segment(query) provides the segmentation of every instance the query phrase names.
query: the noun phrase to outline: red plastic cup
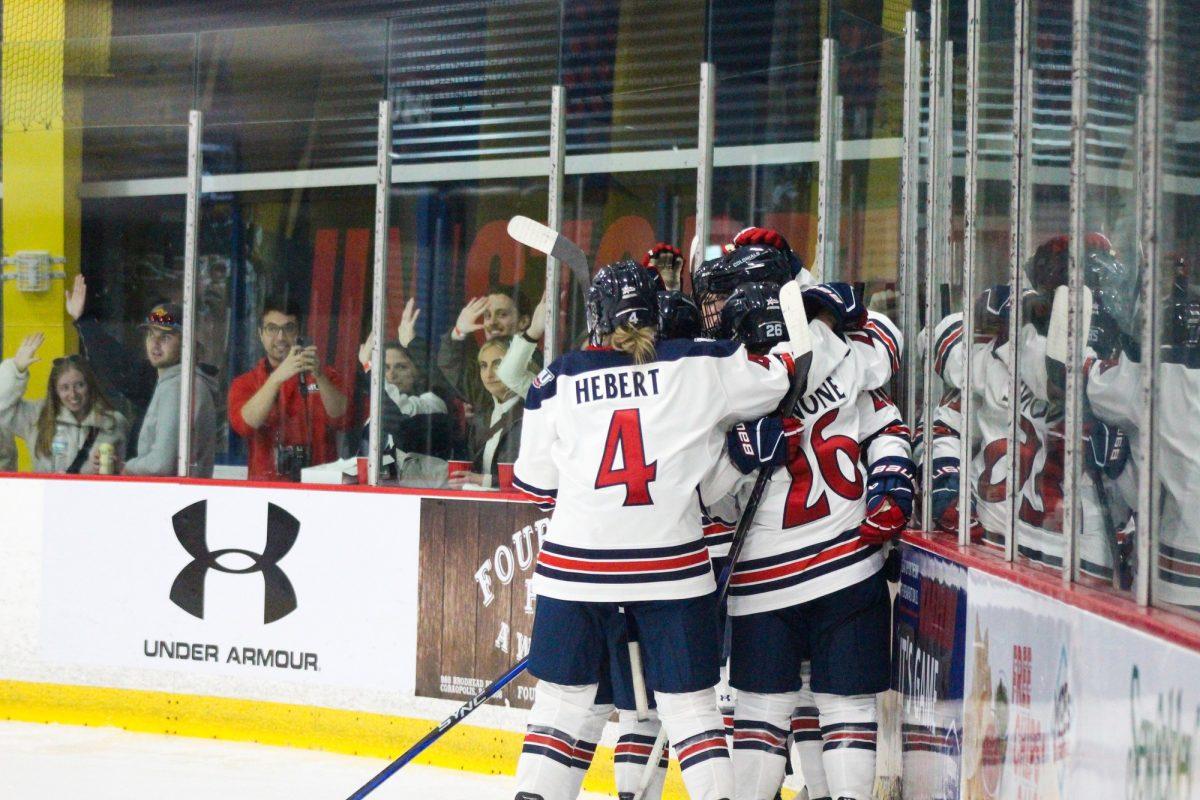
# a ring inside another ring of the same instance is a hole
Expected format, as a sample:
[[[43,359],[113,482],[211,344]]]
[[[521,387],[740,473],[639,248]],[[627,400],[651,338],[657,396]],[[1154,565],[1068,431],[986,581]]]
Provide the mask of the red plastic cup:
[[[357,457],[357,477],[359,485],[364,485],[368,483],[368,461],[367,457]]]
[[[503,491],[513,491],[513,463],[498,463],[499,488]]]
[[[467,460],[448,460],[447,475],[448,479],[453,477],[457,474],[470,471],[472,466],[472,462]]]

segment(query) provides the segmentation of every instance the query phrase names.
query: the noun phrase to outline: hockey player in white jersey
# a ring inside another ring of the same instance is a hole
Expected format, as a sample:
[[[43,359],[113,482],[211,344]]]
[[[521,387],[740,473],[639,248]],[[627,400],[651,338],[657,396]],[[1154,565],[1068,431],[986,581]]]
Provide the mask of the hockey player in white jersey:
[[[633,686],[632,668],[624,651],[618,645],[612,669],[613,696],[618,715],[617,728],[618,739],[614,751],[614,777],[619,798],[634,796],[639,788],[661,726],[653,696],[648,698],[649,708],[647,718],[639,720]],[[698,308],[689,296],[678,290],[658,291],[658,342],[675,339],[694,340],[700,336],[700,316]],[[652,777],[640,800],[659,800],[664,788],[668,763],[668,753],[664,748]],[[711,533],[717,524],[701,515],[702,531],[710,557],[714,562],[714,574],[720,576],[718,556],[724,554],[715,552]]]
[[[866,442],[868,451],[900,444],[894,455],[871,452],[873,468],[869,477],[860,459],[865,435],[878,399],[870,394],[892,376],[892,362],[872,360],[871,337],[861,331],[867,317],[849,285],[811,286],[804,295],[814,321],[814,357],[808,395],[799,400],[794,413],[802,425],[787,424],[778,436],[764,431],[769,421],[750,426],[748,450],[738,462],[743,471],[765,464],[776,466],[731,581],[730,612],[733,617],[731,683],[738,693],[735,720],[734,758],[739,800],[771,800],[782,782],[790,720],[800,700],[800,661],[811,658],[813,702],[819,711],[824,766],[831,797],[869,798],[874,780],[876,694],[888,686],[889,601],[883,577],[880,545],[901,530],[911,509],[913,469],[905,436]]]
[[[1063,568],[1064,446],[1065,427],[1063,373],[1048,368],[1047,347],[1055,291],[1066,284],[1070,243],[1066,235],[1053,237],[1039,246],[1025,268],[1034,291],[1023,297],[1025,322],[1015,342],[1019,352],[1020,466],[1021,485],[1015,526],[1018,554],[1057,568]],[[1109,579],[1114,561],[1103,508],[1093,476],[1085,469],[1079,487],[1080,506],[1083,513],[1079,542],[1080,569],[1092,576]],[[1103,234],[1088,233],[1085,243],[1085,259],[1099,252],[1111,253],[1112,246]]]
[[[623,607],[641,634],[647,686],[654,693],[660,717],[679,758],[685,784],[693,800],[716,800],[733,797],[733,775],[715,694],[719,662],[715,583],[695,504],[695,488],[722,453],[725,429],[739,421],[762,416],[775,408],[789,389],[789,357],[750,359],[743,348],[732,343],[673,341],[655,345],[656,293],[660,286],[649,271],[629,261],[600,269],[589,291],[587,307],[592,348],[564,355],[538,376],[528,396],[514,484],[535,498],[555,501],[550,527],[537,560],[533,587],[538,596],[529,669],[539,681],[517,774],[518,800],[563,800],[575,790],[571,771],[576,745],[595,712],[596,691],[625,626],[617,607]],[[698,395],[710,399],[704,404],[688,401]]]
[[[962,313],[953,313],[940,321],[934,331],[933,370],[945,387],[934,415],[932,429],[932,475],[930,481],[933,523],[941,531],[957,534],[960,512],[971,512],[971,536],[1002,545],[1009,528],[1005,498],[1007,466],[1008,396],[1008,318],[1011,301],[1007,285],[996,285],[979,294],[974,305],[975,342],[965,343]],[[972,436],[972,461],[969,474],[970,498],[960,509],[959,485],[961,435]],[[972,362],[973,419],[963,421],[961,399],[968,357]],[[918,437],[922,446],[925,441],[923,429]],[[923,462],[919,452],[915,460]]]
[[[746,291],[754,282],[781,282],[793,278],[803,286],[813,286],[813,280],[781,234],[771,228],[746,227],[734,237],[723,258],[704,263],[692,278],[697,301],[703,310],[707,335],[722,338],[737,337],[749,345],[761,346],[772,334],[769,314],[757,313]],[[803,683],[790,725],[796,751],[811,798],[820,798],[828,793],[822,762],[824,743],[818,723],[818,714],[806,679]],[[863,437],[878,437],[871,449],[881,459],[894,454],[910,463],[910,435],[895,405],[880,390],[860,395],[858,404],[865,419]],[[861,330],[848,334],[848,344],[868,363],[874,365],[881,386],[899,367],[901,338],[885,315],[870,312]],[[893,535],[902,528],[911,512],[911,490],[896,490],[903,497],[904,509],[877,501],[870,520],[864,522],[869,535]],[[727,502],[719,504],[712,529],[713,540],[730,535],[738,511]],[[735,748],[752,749],[759,746],[749,728],[735,739]],[[774,323],[776,340],[781,325]],[[751,296],[762,292],[752,289]]]

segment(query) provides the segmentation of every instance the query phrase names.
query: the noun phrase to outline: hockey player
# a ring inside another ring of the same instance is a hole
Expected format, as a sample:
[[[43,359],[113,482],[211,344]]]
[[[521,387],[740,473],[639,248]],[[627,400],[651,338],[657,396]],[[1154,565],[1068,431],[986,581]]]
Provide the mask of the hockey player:
[[[661,726],[653,698],[649,698],[651,708],[647,719],[638,721],[633,690],[631,668],[622,648],[618,646],[616,650],[617,661],[612,665],[613,695],[618,717],[618,738],[614,753],[614,771],[618,797],[631,797],[639,787]],[[658,292],[658,342],[676,339],[692,340],[700,336],[700,314],[691,298],[679,291],[665,290]],[[654,774],[641,800],[659,800],[665,784],[669,756],[664,748]],[[720,576],[721,572],[710,534],[720,522],[701,516],[703,538],[714,563],[714,574]],[[728,542],[723,546],[727,553]]]
[[[1015,526],[1017,551],[1026,557],[1057,568],[1063,568],[1063,487],[1064,391],[1062,365],[1056,370],[1047,367],[1047,338],[1056,288],[1066,285],[1070,240],[1065,236],[1055,236],[1039,246],[1026,268],[1033,291],[1025,296],[1025,322],[1015,345],[1019,348],[1021,436],[1021,485]],[[1102,506],[1092,474],[1085,470],[1080,481],[1080,503],[1083,513],[1078,552],[1082,571],[1103,579],[1111,578],[1113,550],[1104,516],[1107,510]],[[1085,240],[1085,256],[1092,265],[1097,254],[1112,253],[1111,243],[1102,234],[1090,233]]]
[[[957,313],[944,317],[935,330],[933,370],[945,388],[934,415],[932,431],[933,455],[931,484],[932,518],[939,531],[957,534],[960,511],[959,488],[960,435],[971,435],[973,444],[969,483],[973,492],[964,511],[970,512],[972,537],[1002,544],[1009,528],[1005,497],[1007,461],[1008,399],[1008,312],[1011,305],[1009,287],[997,284],[981,293],[974,304],[975,342],[968,344],[963,341],[963,314]],[[973,419],[964,423],[961,411],[967,359],[972,360]],[[923,430],[917,439],[924,441]]]
[[[656,270],[661,277],[667,291],[679,291],[681,287],[681,274],[684,261],[683,255],[678,247],[664,242],[659,242],[649,249],[642,259],[642,266]]]
[[[794,413],[801,426],[789,425],[775,438],[763,429],[772,423],[757,423],[747,438],[754,444],[737,459],[740,469],[776,468],[752,525],[744,553],[734,569],[730,599],[733,621],[731,683],[738,693],[735,720],[734,755],[739,799],[773,799],[782,781],[786,755],[784,745],[793,711],[800,706],[800,661],[811,657],[813,704],[819,710],[824,767],[832,797],[869,798],[874,781],[876,694],[888,685],[889,600],[882,573],[880,545],[900,531],[911,510],[913,468],[906,436],[868,437],[862,434],[876,425],[870,412],[886,408],[885,397],[869,394],[892,376],[890,357],[881,364],[863,327],[867,315],[848,285],[825,285],[807,288],[804,298],[814,322],[814,357],[807,394],[797,405]],[[864,450],[873,466],[869,474],[859,458]]]
[[[520,455],[514,467],[514,484],[535,498],[556,499],[550,529],[537,559],[533,588],[539,597],[530,650],[530,671],[539,681],[517,774],[518,800],[563,800],[576,790],[571,773],[577,745],[595,711],[597,688],[625,624],[617,608],[621,606],[641,634],[647,687],[654,693],[662,723],[674,745],[689,794],[695,800],[717,800],[733,796],[733,776],[714,692],[719,664],[714,581],[692,492],[721,454],[724,430],[738,421],[762,416],[778,404],[789,387],[790,358],[748,359],[743,347],[727,343],[677,340],[654,345],[658,287],[651,272],[629,261],[601,268],[589,289],[587,308],[592,347],[564,355],[537,377],[527,400]],[[716,401],[700,404],[685,401],[699,393]]]

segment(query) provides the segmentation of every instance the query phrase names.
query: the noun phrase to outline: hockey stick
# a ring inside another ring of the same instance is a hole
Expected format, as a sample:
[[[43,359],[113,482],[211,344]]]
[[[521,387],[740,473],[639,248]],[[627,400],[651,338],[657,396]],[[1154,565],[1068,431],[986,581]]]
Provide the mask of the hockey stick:
[[[1069,288],[1065,286],[1056,287],[1047,334],[1046,350],[1047,376],[1051,383],[1064,385],[1068,357],[1068,339],[1070,320]],[[1110,501],[1102,472],[1094,467],[1090,457],[1083,457],[1084,472],[1092,479],[1103,519],[1105,540],[1112,563],[1112,584],[1114,588],[1121,589],[1121,556],[1116,527],[1112,517]],[[1089,288],[1084,286],[1080,312],[1082,316],[1080,329],[1086,338],[1090,330],[1093,306],[1092,294]],[[1082,410],[1084,417],[1092,416],[1084,387]],[[1064,569],[1070,570],[1072,565],[1064,565]]]
[[[627,636],[627,644],[631,670],[631,681],[635,704],[637,722],[644,722],[649,719],[649,699],[645,681],[640,646],[640,642],[634,635],[633,627],[623,607],[619,607],[619,611],[624,618]]]
[[[567,265],[585,292],[591,281],[591,273],[586,256],[580,247],[560,233],[549,227],[530,218],[518,215],[511,218],[507,226],[507,230],[511,238],[520,243],[554,258]]]
[[[505,674],[487,686],[443,721],[434,729],[393,761],[369,781],[349,796],[348,800],[361,800],[377,788],[397,771],[412,761],[433,743],[525,670],[528,664],[528,656],[518,662]]]
[[[794,366],[791,386],[778,408],[778,413],[785,417],[790,416],[797,402],[806,390],[812,359],[812,344],[800,286],[794,279],[783,285],[780,290],[780,304],[789,340]],[[732,579],[732,575],[745,544],[749,528],[756,514],[766,487],[775,468],[764,466],[758,470],[755,482],[739,520],[730,548],[728,564],[718,581],[718,607],[726,600]],[[660,727],[633,800],[642,800],[653,778],[666,744],[665,728]]]

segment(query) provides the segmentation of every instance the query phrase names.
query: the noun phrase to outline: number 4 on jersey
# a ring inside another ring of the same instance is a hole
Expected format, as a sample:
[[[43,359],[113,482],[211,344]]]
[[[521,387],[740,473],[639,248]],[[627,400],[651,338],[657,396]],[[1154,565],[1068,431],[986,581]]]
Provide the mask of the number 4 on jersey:
[[[595,485],[596,490],[616,486],[624,486],[626,490],[625,506],[653,505],[648,485],[656,479],[657,461],[647,464],[640,421],[640,412],[637,408],[614,411],[606,439],[604,451]],[[619,450],[621,467],[616,467]]]

